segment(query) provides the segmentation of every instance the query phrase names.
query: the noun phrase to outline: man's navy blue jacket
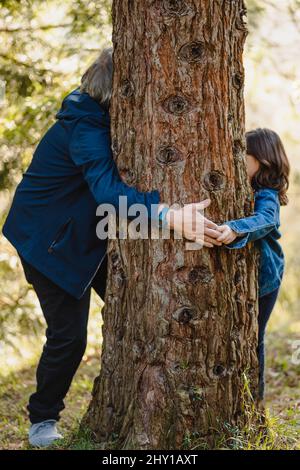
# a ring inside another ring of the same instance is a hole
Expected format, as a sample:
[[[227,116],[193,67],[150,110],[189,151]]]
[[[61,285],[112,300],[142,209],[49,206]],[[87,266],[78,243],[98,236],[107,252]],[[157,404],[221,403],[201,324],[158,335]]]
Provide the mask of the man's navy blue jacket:
[[[99,220],[96,216],[96,207],[102,203],[110,203],[118,210],[120,196],[127,196],[127,206],[137,203],[144,204],[147,208],[150,216],[151,204],[159,204],[159,191],[140,192],[124,183],[120,177],[112,156],[111,147],[109,111],[99,104],[86,93],[82,93],[77,89],[65,98],[57,115],[57,121],[47,132],[38,145],[30,165],[17,188],[10,211],[3,228],[3,234],[14,246],[23,258],[43,274],[66,291],[77,298],[81,297],[89,286],[106,253],[107,241],[98,239],[96,235],[96,225]]]

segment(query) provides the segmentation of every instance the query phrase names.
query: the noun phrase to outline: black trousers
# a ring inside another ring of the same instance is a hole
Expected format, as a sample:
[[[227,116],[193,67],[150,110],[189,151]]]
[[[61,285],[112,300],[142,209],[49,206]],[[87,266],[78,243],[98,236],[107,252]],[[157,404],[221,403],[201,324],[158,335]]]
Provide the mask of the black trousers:
[[[46,335],[46,341],[37,369],[36,377],[37,381],[37,390],[30,397],[28,406],[29,416],[31,423],[37,423],[49,419],[59,420],[59,414],[64,408],[64,399],[68,391],[75,373],[80,363],[86,348],[87,340],[87,328],[90,304],[91,288],[95,290],[100,297],[104,300],[107,274],[107,258],[105,258],[91,284],[81,299],[77,299],[66,292],[42,274],[20,257],[27,281],[32,285],[37,295],[47,324]]]
[[[259,298],[258,334],[258,347],[259,369],[259,399],[262,400],[264,399],[265,389],[265,332],[267,323],[274,308],[279,292],[279,288],[266,295]]]

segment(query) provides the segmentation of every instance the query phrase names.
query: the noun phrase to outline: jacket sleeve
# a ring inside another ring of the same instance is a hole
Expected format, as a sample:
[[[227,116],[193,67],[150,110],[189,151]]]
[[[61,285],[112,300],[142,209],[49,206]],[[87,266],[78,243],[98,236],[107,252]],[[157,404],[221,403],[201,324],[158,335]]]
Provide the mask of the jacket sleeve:
[[[74,126],[69,145],[70,156],[76,166],[81,170],[86,181],[98,205],[105,203],[112,204],[118,213],[119,211],[119,196],[127,196],[127,208],[134,204],[143,204],[147,209],[149,217],[157,219],[157,206],[160,200],[159,192],[156,190],[148,192],[141,192],[134,188],[129,186],[122,181],[113,158],[111,149],[110,130],[109,126],[103,125],[95,116],[86,116],[78,121]]]
[[[242,248],[248,243],[265,237],[269,233],[276,227],[278,218],[278,195],[276,191],[266,189],[258,191],[255,200],[254,214],[249,217],[226,222],[225,224],[231,227],[239,236],[234,242],[226,246],[233,249]]]

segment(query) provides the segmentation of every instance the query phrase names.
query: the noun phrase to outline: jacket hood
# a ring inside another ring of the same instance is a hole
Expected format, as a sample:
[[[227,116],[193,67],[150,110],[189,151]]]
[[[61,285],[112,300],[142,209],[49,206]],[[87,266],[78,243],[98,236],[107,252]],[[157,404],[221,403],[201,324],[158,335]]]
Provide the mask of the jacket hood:
[[[109,110],[105,107],[92,98],[86,93],[81,93],[79,88],[77,88],[64,98],[61,108],[57,114],[56,113],[56,118],[60,120],[76,120],[85,116],[93,114],[98,115],[101,120],[105,120],[109,126],[110,121]]]

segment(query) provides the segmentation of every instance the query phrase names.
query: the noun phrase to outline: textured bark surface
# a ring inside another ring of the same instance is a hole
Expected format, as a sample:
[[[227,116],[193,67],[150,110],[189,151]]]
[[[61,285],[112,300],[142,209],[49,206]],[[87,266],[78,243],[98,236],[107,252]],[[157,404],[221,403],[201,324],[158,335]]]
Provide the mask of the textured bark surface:
[[[92,400],[85,419],[103,445],[126,449],[179,449],[190,439],[202,437],[212,446],[210,436],[225,423],[234,425],[246,419],[243,406],[248,397],[244,393],[245,370],[255,397],[258,376],[256,350],[257,311],[256,258],[253,247],[231,252],[225,248],[186,251],[184,242],[179,240],[110,241],[109,251],[110,261],[108,288],[104,312],[103,345],[100,376],[95,381]],[[252,198],[247,183],[244,158],[243,46],[246,35],[244,2],[240,0],[148,1],[114,0],[113,5],[114,90],[111,108],[113,153],[124,180],[142,190],[159,189],[164,202],[181,204],[211,198],[212,204],[205,214],[217,223],[247,215],[251,212]]]

